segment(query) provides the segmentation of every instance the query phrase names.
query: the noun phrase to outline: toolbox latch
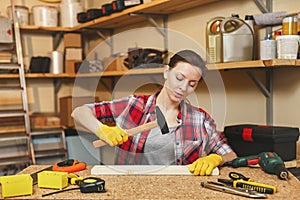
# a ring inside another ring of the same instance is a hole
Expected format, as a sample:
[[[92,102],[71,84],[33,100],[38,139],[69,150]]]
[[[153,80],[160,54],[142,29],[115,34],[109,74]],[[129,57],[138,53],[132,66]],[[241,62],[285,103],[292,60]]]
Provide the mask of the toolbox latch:
[[[252,131],[254,129],[250,128],[243,128],[242,135],[242,139],[245,141],[253,142]]]

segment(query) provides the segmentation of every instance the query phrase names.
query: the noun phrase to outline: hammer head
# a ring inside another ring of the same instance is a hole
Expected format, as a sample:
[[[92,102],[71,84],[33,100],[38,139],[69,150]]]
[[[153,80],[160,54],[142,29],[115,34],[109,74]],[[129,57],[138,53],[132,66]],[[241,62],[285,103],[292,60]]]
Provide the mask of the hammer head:
[[[167,122],[162,112],[158,106],[156,106],[156,112],[157,122],[159,126],[162,133],[162,134],[166,134],[169,133],[169,129],[168,128]]]

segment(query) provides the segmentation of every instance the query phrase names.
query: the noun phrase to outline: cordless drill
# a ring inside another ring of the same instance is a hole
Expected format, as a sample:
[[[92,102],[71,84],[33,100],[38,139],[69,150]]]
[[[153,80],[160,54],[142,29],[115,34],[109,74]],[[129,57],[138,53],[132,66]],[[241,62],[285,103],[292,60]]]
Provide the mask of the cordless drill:
[[[275,174],[280,179],[284,180],[288,180],[288,172],[286,168],[285,167],[283,160],[274,152],[262,152],[261,154],[243,157],[239,157],[229,162],[224,163],[223,167],[224,166],[230,166],[235,168],[240,167],[246,167],[250,165],[260,164],[259,165],[263,171],[270,174]]]

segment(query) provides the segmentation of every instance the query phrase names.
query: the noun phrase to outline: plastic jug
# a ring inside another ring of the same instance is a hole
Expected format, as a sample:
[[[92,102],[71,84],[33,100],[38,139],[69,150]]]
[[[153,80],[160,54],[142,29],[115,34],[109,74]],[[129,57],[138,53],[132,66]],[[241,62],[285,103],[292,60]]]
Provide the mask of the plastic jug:
[[[222,38],[223,58],[223,62],[229,62],[242,61],[253,60],[254,33],[253,32],[252,27],[248,25],[245,21],[239,18],[235,17],[230,17],[223,20],[220,27],[221,28]]]
[[[217,63],[222,62],[222,39],[221,28],[220,30],[221,22],[226,18],[222,17],[216,17],[207,22],[206,31],[206,42],[207,62],[210,63]]]

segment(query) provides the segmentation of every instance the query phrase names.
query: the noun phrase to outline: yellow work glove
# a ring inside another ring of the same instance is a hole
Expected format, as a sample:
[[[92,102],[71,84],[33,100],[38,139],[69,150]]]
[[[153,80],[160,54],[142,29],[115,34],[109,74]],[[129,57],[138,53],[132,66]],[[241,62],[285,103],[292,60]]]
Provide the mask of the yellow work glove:
[[[127,141],[128,139],[128,135],[125,130],[118,126],[115,126],[111,127],[104,124],[103,123],[96,131],[96,135],[102,140],[106,142],[111,146],[115,146],[119,144],[121,144]]]
[[[200,158],[199,158],[191,164],[189,166],[189,171],[195,175],[200,175],[202,176],[207,175],[211,175],[212,172],[215,167],[219,166],[222,162],[222,157],[216,154],[210,154],[210,155]]]

